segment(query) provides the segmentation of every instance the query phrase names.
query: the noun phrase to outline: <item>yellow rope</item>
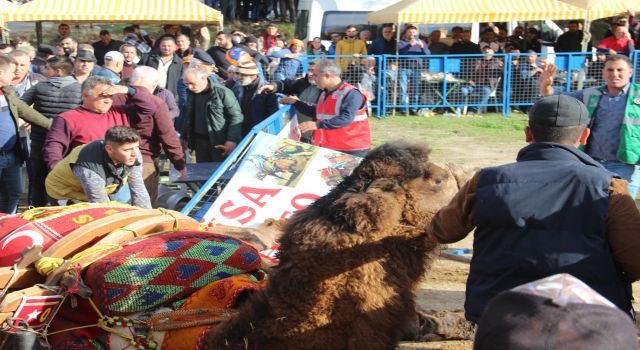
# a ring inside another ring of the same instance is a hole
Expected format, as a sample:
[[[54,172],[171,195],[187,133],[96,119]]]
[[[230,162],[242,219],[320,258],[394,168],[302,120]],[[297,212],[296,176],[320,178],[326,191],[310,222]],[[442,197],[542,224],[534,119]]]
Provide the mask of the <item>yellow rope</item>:
[[[122,203],[116,202],[109,202],[107,203],[78,203],[66,206],[38,207],[29,209],[21,214],[21,218],[26,220],[31,221],[44,218],[55,215],[67,213],[74,210],[89,208],[104,207],[131,207],[130,205]]]
[[[180,227],[178,218],[170,211],[163,208],[158,208],[158,209],[163,215],[167,215],[173,218],[174,220],[174,226],[173,231],[180,231]]]
[[[131,229],[125,228],[121,228],[117,230],[122,231],[131,232],[135,238],[141,237],[141,235],[137,233],[137,231]]]
[[[54,270],[61,266],[66,260],[61,258],[48,257],[44,257],[35,262],[35,267],[37,271],[40,275],[46,276]],[[70,260],[73,264],[74,263],[82,259],[95,254],[112,250],[116,248],[123,249],[119,244],[102,244],[87,249],[73,256]]]
[[[108,325],[114,322],[113,318],[105,316],[101,313],[91,298],[88,298],[89,303],[93,309],[99,317],[99,319],[96,324],[87,325],[83,326],[73,327],[61,330],[54,332],[48,332],[47,334],[48,336],[60,333],[81,329],[93,327],[98,327],[108,332],[112,333],[121,337],[128,340],[133,340],[132,336],[119,332],[113,328]]]

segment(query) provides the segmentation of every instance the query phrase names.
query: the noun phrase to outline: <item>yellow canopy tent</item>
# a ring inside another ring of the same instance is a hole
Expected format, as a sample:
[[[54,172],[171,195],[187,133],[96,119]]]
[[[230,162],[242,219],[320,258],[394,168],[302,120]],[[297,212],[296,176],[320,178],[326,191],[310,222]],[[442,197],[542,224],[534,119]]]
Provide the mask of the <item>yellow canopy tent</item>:
[[[610,17],[625,13],[627,10],[640,11],[640,0],[559,0],[576,7],[585,10],[586,14],[584,18],[590,21],[596,19]]]
[[[410,23],[414,24],[423,23],[461,23],[484,22],[526,21],[556,19],[580,19],[585,17],[587,11],[558,0],[425,0],[403,0],[395,4],[374,12],[369,13],[368,18],[370,23]],[[602,0],[606,1],[616,1],[614,0]]]
[[[8,13],[5,17],[6,22],[19,21],[50,21],[108,23],[122,22],[131,23],[164,23],[171,24],[206,23],[222,25],[222,15],[217,11],[195,0],[34,0],[18,7],[15,11]]]

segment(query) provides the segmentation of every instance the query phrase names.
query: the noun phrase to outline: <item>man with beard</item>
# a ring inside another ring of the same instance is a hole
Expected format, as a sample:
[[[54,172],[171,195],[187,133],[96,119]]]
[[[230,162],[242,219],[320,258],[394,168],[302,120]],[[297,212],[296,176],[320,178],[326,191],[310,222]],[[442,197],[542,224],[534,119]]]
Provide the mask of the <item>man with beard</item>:
[[[308,67],[308,73],[303,77],[296,79],[287,79],[264,85],[258,89],[258,93],[267,92],[277,92],[285,94],[298,96],[300,100],[309,104],[317,104],[320,95],[322,91],[316,86],[314,72],[315,61],[310,61]],[[298,110],[296,116],[298,124],[299,123],[316,120],[314,118]],[[306,143],[313,144],[312,131],[308,131],[301,134],[301,141]]]
[[[74,65],[73,74],[74,78],[81,84],[89,77],[90,77],[95,66],[96,59],[94,55],[90,51],[80,50],[77,55],[74,61]]]
[[[362,55],[367,55],[367,50],[366,43],[357,37],[358,32],[357,28],[353,25],[348,25],[345,32],[346,36],[336,44],[336,48],[335,55],[353,55],[354,58],[358,58]],[[350,59],[336,59],[344,72],[346,69],[349,63],[355,61]]]
[[[384,24],[382,30],[382,37],[375,40],[373,42],[371,45],[371,49],[370,54],[376,55],[391,54],[396,54],[397,46],[397,42],[395,38],[395,34],[393,24]]]
[[[228,35],[225,32],[221,31],[217,33],[215,41],[215,46],[211,47],[207,52],[214,60],[215,64],[218,68],[218,75],[224,80],[228,79],[227,69],[231,64],[226,58],[226,53],[234,46]]]
[[[258,91],[266,82],[259,76],[259,71],[255,62],[251,61],[238,62],[236,73],[236,79],[239,83],[234,86],[233,92],[239,102],[244,118],[242,130],[242,135],[246,136],[253,127],[277,111],[278,107],[277,96],[272,94],[259,94]]]
[[[117,40],[112,40],[110,32],[107,30],[101,30],[99,36],[100,40],[93,43],[94,53],[97,59],[98,65],[104,65],[104,58],[105,54],[111,51],[118,51],[120,47],[124,42]]]
[[[78,43],[76,39],[70,36],[66,36],[61,39],[59,43],[59,47],[63,50],[65,56],[70,57],[72,60],[76,57],[78,49]]]
[[[555,52],[582,52],[582,44],[584,36],[584,32],[579,29],[580,22],[576,20],[571,20],[568,25],[568,31],[559,36],[554,46]]]
[[[178,87],[178,81],[181,77],[183,72],[183,63],[176,53],[177,45],[174,37],[170,35],[166,35],[158,39],[159,54],[154,52],[143,56],[140,64],[148,66],[157,69],[161,74],[157,85],[161,88],[165,88],[173,93],[175,100],[179,102]]]

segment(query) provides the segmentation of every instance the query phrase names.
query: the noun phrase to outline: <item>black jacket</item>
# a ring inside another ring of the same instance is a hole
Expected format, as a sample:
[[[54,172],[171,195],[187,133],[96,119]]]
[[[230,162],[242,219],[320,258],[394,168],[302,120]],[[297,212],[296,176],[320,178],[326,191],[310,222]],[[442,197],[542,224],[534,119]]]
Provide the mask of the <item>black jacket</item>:
[[[614,175],[584,153],[574,148],[554,143],[539,142],[523,148],[518,155],[516,163],[482,170],[479,177],[474,205],[474,220],[476,225],[473,247],[474,254],[467,283],[465,307],[467,319],[477,323],[489,300],[498,293],[529,282],[559,273],[569,273],[585,283],[626,312],[631,308],[630,284],[623,276],[614,259],[607,237],[607,216],[609,204],[609,189]]]
[[[243,86],[238,83],[232,86],[232,90],[240,104],[241,109],[244,117],[242,131],[243,137],[249,133],[253,127],[277,111],[279,107],[276,95],[267,93],[256,94],[257,89],[265,84],[260,77],[257,77],[255,82],[247,86]]]
[[[166,85],[166,89],[172,92],[177,103],[179,103],[179,97],[177,85],[178,84],[178,80],[182,78],[183,70],[183,64],[181,59],[175,53],[172,59],[171,66],[168,71],[167,76]],[[160,54],[152,52],[144,55],[138,65],[145,65],[157,69],[159,65],[160,58]]]
[[[217,75],[221,77],[223,80],[227,80],[228,78],[227,70],[231,63],[226,59],[226,55],[229,49],[223,48],[218,46],[214,46],[209,49],[205,52],[212,57],[218,69]]]
[[[73,76],[66,76],[62,77],[53,77],[30,88],[20,99],[28,105],[33,105],[33,108],[49,119],[53,119],[60,114],[70,110],[82,104],[81,86]],[[31,149],[31,157],[41,159],[41,150],[48,130],[32,124],[31,138],[32,142]]]

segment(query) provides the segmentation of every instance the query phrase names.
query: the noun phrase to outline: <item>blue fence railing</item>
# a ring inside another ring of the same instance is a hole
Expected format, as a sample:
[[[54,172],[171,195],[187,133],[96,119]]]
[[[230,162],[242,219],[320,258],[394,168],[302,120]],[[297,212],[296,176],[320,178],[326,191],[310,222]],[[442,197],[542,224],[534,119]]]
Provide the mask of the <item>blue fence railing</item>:
[[[307,71],[309,61],[318,58],[334,59],[343,69],[342,79],[360,88],[369,98],[368,104],[372,114],[382,119],[393,111],[410,114],[433,113],[469,113],[484,112],[490,109],[508,116],[513,107],[525,110],[539,98],[538,77],[545,65],[552,63],[559,67],[554,82],[554,89],[559,92],[566,92],[604,84],[601,73],[606,56],[588,52],[571,53],[525,54],[521,53],[484,55],[373,55],[356,57],[347,55],[333,56],[306,56],[303,60],[303,72]],[[633,82],[637,80],[637,68],[640,50],[631,54],[634,71]]]

